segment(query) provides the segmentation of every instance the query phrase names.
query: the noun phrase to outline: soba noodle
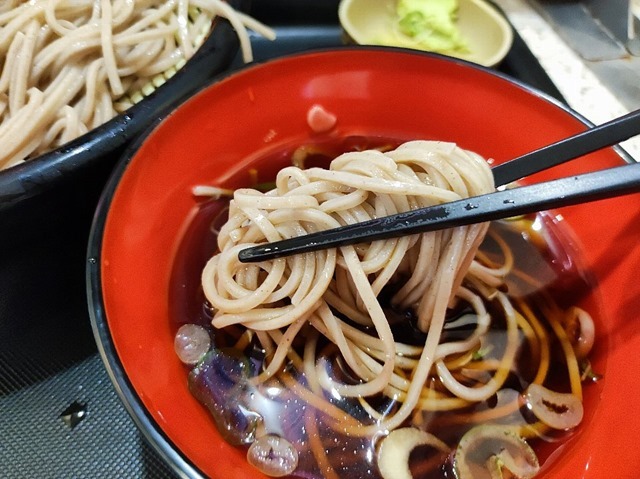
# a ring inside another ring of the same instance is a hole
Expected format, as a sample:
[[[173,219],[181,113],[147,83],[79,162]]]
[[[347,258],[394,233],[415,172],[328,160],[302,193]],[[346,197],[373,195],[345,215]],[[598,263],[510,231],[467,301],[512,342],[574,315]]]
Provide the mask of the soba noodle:
[[[502,255],[501,265],[477,251],[490,225],[481,224],[298,255],[255,264],[239,263],[238,252],[244,248],[382,216],[487,193],[494,190],[493,176],[484,158],[446,142],[410,141],[387,153],[375,150],[344,153],[332,161],[330,169],[287,167],[278,172],[274,189],[265,193],[250,189],[237,189],[229,206],[229,217],[218,233],[218,252],[209,260],[201,275],[203,292],[214,311],[213,331],[238,328],[237,350],[256,340],[265,355],[262,369],[248,381],[256,388],[275,380],[318,411],[323,423],[340,434],[352,437],[386,437],[379,448],[378,468],[383,477],[410,477],[408,466],[397,466],[415,445],[429,445],[447,453],[450,447],[432,432],[410,427],[421,422],[426,411],[467,411],[470,405],[494,399],[515,367],[516,355],[524,340],[539,363],[527,393],[537,420],[530,424],[523,420],[497,429],[473,430],[457,445],[460,452],[481,440],[503,440],[513,459],[495,456],[519,477],[533,477],[539,465],[522,437],[541,435],[550,428],[574,428],[582,417],[582,389],[572,342],[556,318],[565,316],[567,324],[585,321],[584,334],[593,334],[591,318],[584,311],[558,312],[552,301],[546,303],[549,321],[565,353],[571,392],[557,393],[543,386],[549,367],[549,340],[544,328],[526,304],[513,304],[502,286],[514,263],[510,249],[499,236],[492,238]],[[389,309],[413,312],[415,324],[425,339],[421,345],[398,341],[388,317]],[[517,393],[498,407],[451,416],[449,421],[493,421],[514,414],[520,406]],[[496,316],[504,322],[504,340],[497,357],[485,357],[481,350]],[[348,415],[329,398],[341,398],[356,402],[364,414]],[[457,326],[465,324],[468,335],[452,341],[442,341],[445,329]],[[325,450],[312,445],[319,439],[309,437],[317,461],[325,471],[330,470]],[[395,401],[398,407],[380,412],[380,397]],[[579,354],[584,357],[593,342],[586,339]],[[318,428],[313,417],[304,419],[308,429]],[[537,411],[550,403],[559,405],[556,411]],[[456,455],[458,472],[467,465]],[[460,313],[453,319],[448,314],[454,310]],[[389,299],[380,299],[391,291]]]
[[[2,2],[0,9],[0,141],[3,146],[0,156],[0,170],[57,147],[104,123],[147,95],[174,73],[190,58],[205,39],[215,18],[219,16],[228,19],[239,35],[244,61],[251,61],[252,57],[247,28],[253,29],[266,37],[274,38],[271,30],[220,0],[33,0],[25,2],[11,0]]]

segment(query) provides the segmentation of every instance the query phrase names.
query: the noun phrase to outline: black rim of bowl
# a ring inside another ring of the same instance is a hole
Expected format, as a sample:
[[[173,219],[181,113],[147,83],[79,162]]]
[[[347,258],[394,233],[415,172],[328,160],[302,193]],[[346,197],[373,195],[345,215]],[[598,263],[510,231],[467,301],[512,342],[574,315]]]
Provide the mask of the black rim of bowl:
[[[215,20],[210,33],[203,44],[189,61],[162,85],[149,95],[126,111],[70,142],[54,150],[0,172],[0,213],[13,207],[22,201],[30,199],[63,183],[75,179],[111,153],[123,148],[147,128],[150,121],[161,116],[199,89],[213,77],[228,68],[238,50],[239,42],[234,29],[226,19],[220,17]],[[240,4],[241,0],[230,1],[232,5]]]
[[[89,310],[93,330],[100,354],[118,395],[136,424],[153,447],[181,478],[204,478],[203,474],[173,443],[148,412],[127,376],[122,363],[117,353],[109,328],[104,308],[102,292],[100,262],[104,229],[112,200],[121,178],[130,162],[148,135],[167,117],[166,113],[150,127],[131,145],[127,149],[115,168],[99,201],[91,230],[88,247],[86,275]],[[194,94],[206,89],[218,82],[255,66],[320,53],[330,53],[334,51],[349,51],[376,50],[389,52],[396,51],[413,55],[439,58],[450,62],[462,64],[474,69],[478,69],[514,85],[568,113],[589,127],[594,126],[591,122],[568,106],[549,95],[531,86],[500,72],[467,61],[432,53],[393,47],[363,46],[346,46],[342,47],[317,49],[282,56],[274,59],[256,62],[232,72],[226,72],[215,77]],[[633,158],[619,146],[613,146],[615,150],[624,162],[634,162]]]

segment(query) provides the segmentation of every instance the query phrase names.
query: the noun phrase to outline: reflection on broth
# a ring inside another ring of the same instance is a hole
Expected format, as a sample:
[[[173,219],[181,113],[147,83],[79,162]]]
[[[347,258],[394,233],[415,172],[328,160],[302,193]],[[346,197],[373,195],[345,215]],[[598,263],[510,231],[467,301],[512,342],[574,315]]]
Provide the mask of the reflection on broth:
[[[241,244],[265,241],[241,214],[243,199],[236,197],[235,206],[223,199],[202,201],[184,236],[173,271],[170,303],[177,333],[177,350],[189,368],[189,385],[193,394],[209,411],[223,439],[247,450],[249,463],[268,475],[313,478],[365,477],[398,478],[492,478],[507,470],[516,477],[532,477],[551,465],[550,452],[573,435],[591,414],[596,398],[582,382],[595,378],[588,357],[593,345],[593,287],[568,244],[562,227],[548,213],[469,227],[461,232],[444,231],[406,238],[399,260],[393,258],[403,239],[387,244],[357,245],[332,262],[328,251],[249,268],[219,254]],[[345,221],[362,221],[363,214],[392,214],[393,205],[417,207],[435,199],[382,191],[377,181],[399,171],[392,181],[401,182],[403,173],[414,192],[437,186],[436,195],[458,194],[471,196],[494,186],[484,160],[451,144],[352,137],[283,151],[256,160],[251,187],[275,178],[274,170],[293,163],[310,169],[293,169],[275,181],[278,188],[314,190],[319,204],[337,203],[361,188],[349,187],[316,169],[346,150],[360,152],[332,163],[347,183],[363,180],[368,205],[338,216]],[[257,198],[254,206],[246,206],[250,216],[262,204],[261,221],[272,211],[284,210],[287,194],[240,192]],[[328,270],[328,287],[300,316],[290,313],[306,303],[301,290],[312,291]],[[238,304],[256,295],[279,266],[283,271],[262,299],[246,307]],[[296,221],[296,235],[305,227],[314,229],[311,219],[289,209],[287,221]],[[375,293],[376,306],[366,301],[365,286]],[[247,178],[240,176],[225,186],[239,187]],[[356,263],[367,285],[356,284]],[[277,323],[289,314],[293,320]],[[377,306],[384,322],[377,321]],[[458,253],[450,248],[458,242]]]

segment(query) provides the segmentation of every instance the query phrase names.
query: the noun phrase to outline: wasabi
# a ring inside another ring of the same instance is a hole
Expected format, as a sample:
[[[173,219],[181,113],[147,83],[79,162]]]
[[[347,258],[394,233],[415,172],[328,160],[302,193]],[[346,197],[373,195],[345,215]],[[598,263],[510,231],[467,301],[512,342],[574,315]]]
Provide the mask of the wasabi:
[[[452,52],[468,52],[469,49],[456,24],[458,8],[458,0],[398,0],[396,8],[397,18],[397,31],[381,39],[381,43],[421,49],[443,53]]]

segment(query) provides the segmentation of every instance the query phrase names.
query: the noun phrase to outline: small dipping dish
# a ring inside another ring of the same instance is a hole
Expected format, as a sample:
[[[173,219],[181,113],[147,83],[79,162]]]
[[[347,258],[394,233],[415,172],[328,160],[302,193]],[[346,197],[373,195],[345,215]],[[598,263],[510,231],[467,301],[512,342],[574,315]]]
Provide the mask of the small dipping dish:
[[[488,67],[494,67],[502,61],[509,51],[513,42],[513,29],[505,18],[495,7],[483,0],[459,0],[456,22],[456,26],[468,48],[464,50],[437,51],[440,53],[470,61]],[[401,32],[398,27],[399,18],[396,10],[397,0],[381,0],[373,2],[369,0],[341,0],[339,7],[339,18],[341,25],[350,41],[362,45],[382,45],[411,48],[423,50],[431,50],[413,41],[413,38]]]

